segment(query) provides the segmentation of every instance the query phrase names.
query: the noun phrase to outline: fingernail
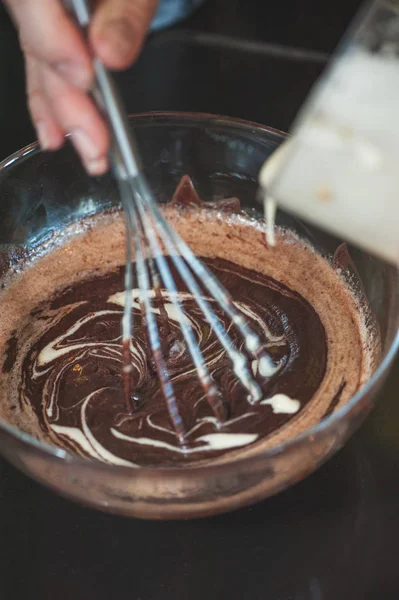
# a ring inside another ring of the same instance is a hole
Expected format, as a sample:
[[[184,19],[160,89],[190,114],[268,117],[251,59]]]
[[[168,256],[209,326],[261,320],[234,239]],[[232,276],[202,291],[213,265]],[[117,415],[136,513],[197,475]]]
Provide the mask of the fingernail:
[[[55,64],[55,69],[60,76],[65,79],[71,84],[76,87],[86,90],[90,89],[91,83],[91,74],[85,68],[81,66],[71,62],[66,61]]]
[[[135,38],[135,31],[129,21],[117,20],[116,19],[110,21],[105,24],[102,34],[102,38],[112,45],[114,50],[119,54],[123,55],[130,54],[133,42]]]
[[[40,121],[35,124],[35,127],[39,142],[42,150],[46,150],[50,149],[51,144],[50,141],[48,134],[47,128],[44,122]]]
[[[72,141],[76,149],[79,153],[85,163],[99,159],[101,157],[101,153],[96,145],[87,133],[83,130],[78,129],[71,132]]]
[[[100,157],[102,158],[92,160],[85,163],[86,168],[89,174],[95,176],[104,174],[107,170],[108,166],[108,161],[106,157]]]

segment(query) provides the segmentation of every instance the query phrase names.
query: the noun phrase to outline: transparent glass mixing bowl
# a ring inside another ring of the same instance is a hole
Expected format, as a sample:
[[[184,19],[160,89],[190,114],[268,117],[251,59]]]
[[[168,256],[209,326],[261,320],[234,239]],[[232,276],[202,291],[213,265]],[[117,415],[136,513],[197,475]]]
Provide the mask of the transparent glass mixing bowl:
[[[366,295],[380,327],[383,353],[380,365],[371,379],[349,403],[316,426],[291,440],[253,457],[220,464],[186,468],[148,468],[136,469],[110,465],[83,459],[42,443],[5,423],[0,423],[0,452],[19,469],[67,497],[100,509],[124,515],[158,519],[195,517],[223,512],[249,504],[276,493],[308,475],[340,448],[369,412],[394,358],[398,345],[399,305],[399,281],[396,269],[358,250],[351,249],[351,255],[362,280]],[[258,172],[265,159],[283,140],[284,134],[266,127],[225,117],[196,114],[159,113],[134,116],[131,120],[140,148],[146,173],[158,200],[162,202],[169,200],[182,175],[190,174],[201,197],[206,200],[238,196],[247,210],[260,211],[256,199]],[[0,270],[4,272],[23,247],[36,243],[75,219],[94,213],[118,202],[116,190],[110,176],[92,180],[85,174],[72,148],[68,145],[56,154],[44,153],[34,143],[0,163]],[[341,241],[280,213],[279,222],[293,228],[325,253],[333,253]]]

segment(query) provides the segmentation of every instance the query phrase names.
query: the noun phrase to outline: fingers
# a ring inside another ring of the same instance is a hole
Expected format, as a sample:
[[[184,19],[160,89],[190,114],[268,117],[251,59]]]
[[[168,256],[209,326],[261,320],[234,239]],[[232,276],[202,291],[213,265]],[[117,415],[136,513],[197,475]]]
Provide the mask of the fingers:
[[[157,0],[100,0],[94,16],[90,31],[90,41],[94,52],[107,67],[113,69],[123,69],[128,67],[138,55],[146,35],[147,30],[157,6]]]
[[[99,175],[105,172],[107,168],[108,131],[102,119],[91,101],[84,92],[68,84],[50,69],[35,59],[27,58],[26,65],[28,104],[42,149],[54,150],[60,147],[64,141],[64,135],[68,133],[88,172],[93,175]]]
[[[109,143],[109,133],[105,123],[91,99],[82,91],[70,85],[56,73],[47,67],[43,66],[43,89],[53,112],[56,121],[64,132],[70,134],[72,142],[80,156],[88,172],[92,175],[99,175],[107,171],[108,163],[106,155]]]
[[[73,85],[83,89],[89,89],[92,81],[92,68],[89,54],[80,33],[68,16],[59,0],[6,0],[7,5],[16,22],[19,32],[22,47],[26,55],[45,63],[52,68]]]
[[[71,134],[71,139],[88,172],[93,175],[103,174],[107,167],[108,133],[104,123],[92,102],[85,92],[91,80],[91,65],[88,53],[77,31],[68,18],[58,0],[7,0],[17,24],[26,59],[27,90],[29,107],[41,146],[45,149],[53,150],[59,148],[63,143],[65,134]]]
[[[35,126],[41,147],[45,150],[54,150],[62,146],[64,139],[64,132],[57,122],[53,114],[51,106],[43,90],[43,70],[41,64],[36,59],[30,58],[26,58],[26,65],[27,91],[29,109]]]
[[[88,172],[94,175],[102,174],[107,168],[108,162],[106,157],[109,144],[109,135],[106,125],[87,93],[92,84],[93,72],[90,55],[79,31],[63,7],[61,0],[5,0],[18,28],[22,47],[26,58],[27,87],[29,107],[42,147],[46,149],[55,149],[62,145],[65,134],[69,134]],[[98,0],[89,34],[92,50],[108,68],[125,68],[137,57],[158,0]]]

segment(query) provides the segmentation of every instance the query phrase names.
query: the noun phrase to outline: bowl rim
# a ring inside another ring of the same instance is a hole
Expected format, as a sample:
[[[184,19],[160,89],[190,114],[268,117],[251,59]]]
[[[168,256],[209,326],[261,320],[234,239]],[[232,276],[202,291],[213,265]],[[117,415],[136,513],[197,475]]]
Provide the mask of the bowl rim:
[[[37,452],[45,454],[47,458],[61,460],[82,468],[103,470],[109,473],[110,468],[114,474],[126,475],[134,473],[150,477],[154,476],[167,478],[173,475],[190,476],[210,472],[215,476],[220,472],[224,474],[232,469],[238,471],[247,465],[266,460],[301,445],[308,438],[316,439],[325,432],[344,420],[358,404],[386,374],[399,348],[399,327],[389,348],[381,362],[370,378],[345,405],[313,426],[306,429],[298,435],[249,457],[235,458],[218,463],[208,463],[196,465],[172,467],[140,467],[136,469],[130,466],[117,465],[88,459],[71,453],[56,446],[39,440],[0,419],[0,429],[24,445],[27,445]],[[174,111],[152,111],[143,113],[129,114],[129,120],[146,122],[155,124],[164,122],[188,122],[201,123],[205,121],[210,125],[217,125],[236,126],[244,130],[253,130],[252,133],[262,133],[271,135],[282,141],[286,138],[288,134],[266,125],[238,118],[209,113]],[[4,170],[30,155],[42,152],[37,140],[18,150],[0,162],[0,180]]]
[[[234,125],[245,130],[251,129],[277,137],[282,141],[286,138],[288,134],[279,129],[255,122],[234,117],[210,113],[175,111],[147,111],[149,112],[132,113],[128,115],[129,120],[148,122],[148,123],[155,122],[160,123],[172,120],[177,122],[180,118],[182,122],[191,121],[202,122],[206,120],[213,125]],[[31,154],[43,152],[38,141],[34,141],[14,152],[0,162],[0,176],[2,171],[15,163]],[[69,138],[71,134],[68,134],[64,137]]]

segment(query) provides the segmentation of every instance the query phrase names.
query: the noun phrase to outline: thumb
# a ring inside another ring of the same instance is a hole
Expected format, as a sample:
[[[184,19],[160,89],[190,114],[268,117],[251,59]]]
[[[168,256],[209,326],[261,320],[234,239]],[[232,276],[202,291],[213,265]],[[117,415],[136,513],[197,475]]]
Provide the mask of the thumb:
[[[158,3],[157,0],[101,0],[95,12],[89,33],[91,46],[95,54],[109,69],[123,69],[128,67],[136,58],[141,48],[154,13]]]

